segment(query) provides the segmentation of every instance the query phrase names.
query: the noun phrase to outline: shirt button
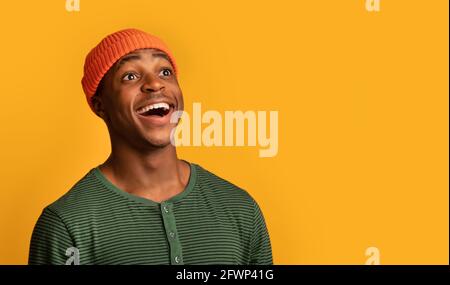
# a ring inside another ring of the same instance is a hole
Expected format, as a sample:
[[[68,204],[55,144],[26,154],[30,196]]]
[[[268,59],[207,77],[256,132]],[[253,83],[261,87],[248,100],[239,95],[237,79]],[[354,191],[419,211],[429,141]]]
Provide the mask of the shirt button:
[[[177,265],[180,261],[180,260],[179,256],[175,256],[175,263],[177,263]]]
[[[165,213],[168,213],[169,211],[168,207],[166,206],[164,206],[163,209]]]
[[[170,232],[169,234],[171,238],[174,238],[175,237],[175,233],[174,232]]]

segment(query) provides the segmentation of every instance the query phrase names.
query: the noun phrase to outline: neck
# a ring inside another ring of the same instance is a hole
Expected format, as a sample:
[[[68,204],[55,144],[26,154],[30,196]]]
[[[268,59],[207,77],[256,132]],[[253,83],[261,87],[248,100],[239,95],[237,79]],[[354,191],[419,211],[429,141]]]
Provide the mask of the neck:
[[[164,147],[158,148],[152,148],[144,151],[136,149],[126,145],[112,142],[112,150],[110,156],[100,168],[104,175],[114,184],[124,191],[156,201],[161,201],[169,198],[183,191],[189,179],[190,169],[188,164],[182,161],[177,158],[176,148],[170,144]]]

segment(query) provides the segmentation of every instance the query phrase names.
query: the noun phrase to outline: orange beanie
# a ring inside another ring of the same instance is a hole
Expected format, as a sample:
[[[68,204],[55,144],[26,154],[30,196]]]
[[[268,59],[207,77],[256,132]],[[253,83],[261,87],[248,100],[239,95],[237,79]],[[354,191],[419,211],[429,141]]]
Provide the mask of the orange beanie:
[[[177,74],[177,68],[173,56],[165,44],[158,38],[145,32],[135,29],[125,29],[106,36],[99,44],[90,51],[85,60],[84,69],[84,74],[81,83],[89,105],[93,109],[91,98],[95,93],[100,82],[103,77],[114,64],[118,60],[123,56],[138,49],[149,48],[159,49],[167,54],[173,66],[175,74]]]

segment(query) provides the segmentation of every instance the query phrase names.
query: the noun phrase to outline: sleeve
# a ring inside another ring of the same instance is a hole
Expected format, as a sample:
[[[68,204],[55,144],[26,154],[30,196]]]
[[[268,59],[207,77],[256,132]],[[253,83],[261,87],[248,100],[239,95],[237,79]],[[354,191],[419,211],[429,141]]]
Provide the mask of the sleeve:
[[[253,233],[251,239],[250,245],[251,245],[250,265],[271,265],[273,264],[271,244],[268,232],[263,215],[256,201],[253,201],[254,205],[253,229]]]
[[[38,220],[34,228],[31,239],[28,263],[30,265],[64,265],[69,257],[66,254],[66,250],[74,245],[65,224],[58,215],[47,207],[43,211]]]

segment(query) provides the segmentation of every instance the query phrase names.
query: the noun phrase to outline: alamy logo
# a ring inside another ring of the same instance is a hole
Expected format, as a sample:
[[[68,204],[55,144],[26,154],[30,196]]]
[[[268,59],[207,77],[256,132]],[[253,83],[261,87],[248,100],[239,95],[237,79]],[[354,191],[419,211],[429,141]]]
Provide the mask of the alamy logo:
[[[370,12],[379,12],[380,10],[380,0],[366,0],[365,7],[366,5],[366,10]]]
[[[253,147],[258,145],[260,147],[259,152],[259,157],[273,157],[277,155],[278,151],[278,111],[225,111],[224,117],[220,112],[213,110],[208,110],[202,114],[201,103],[193,103],[193,113],[191,117],[186,111],[176,111],[171,114],[170,122],[173,124],[179,123],[172,131],[170,136],[171,142],[174,146],[194,146],[219,147],[223,146],[227,147],[234,146],[238,147],[245,146]],[[207,127],[202,128],[203,124]]]
[[[66,261],[65,265],[79,265],[80,263],[80,255],[79,250],[75,247],[70,247],[66,249],[65,255],[69,257]]]
[[[368,258],[365,263],[365,265],[380,265],[380,252],[378,248],[376,247],[370,247],[366,249],[365,254]]]
[[[66,6],[65,4],[66,11],[70,12],[77,11],[77,12],[80,11],[80,0],[66,0]]]

